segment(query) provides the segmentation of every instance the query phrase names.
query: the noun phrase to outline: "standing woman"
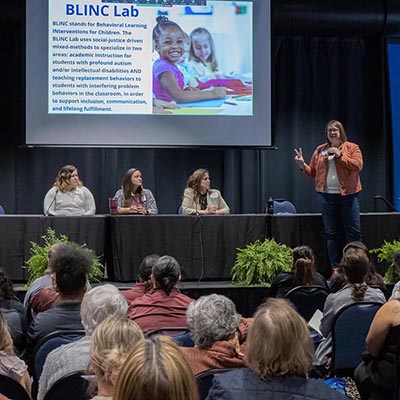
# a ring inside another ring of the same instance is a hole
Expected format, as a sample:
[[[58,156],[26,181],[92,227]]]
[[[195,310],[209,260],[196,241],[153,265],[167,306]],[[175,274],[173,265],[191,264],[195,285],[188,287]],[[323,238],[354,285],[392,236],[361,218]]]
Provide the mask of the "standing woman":
[[[77,168],[73,165],[65,165],[59,171],[53,186],[47,193],[44,200],[44,215],[51,215],[75,216],[86,215],[91,215],[95,214],[96,210],[95,202],[92,193],[83,184],[79,178]]]
[[[296,151],[295,160],[301,171],[310,177],[314,177],[318,203],[322,214],[327,244],[328,255],[333,272],[337,271],[341,259],[343,246],[350,241],[359,241],[361,237],[360,210],[358,194],[361,190],[361,184],[359,174],[363,166],[363,160],[361,151],[358,145],[347,141],[347,137],[342,123],[336,120],[331,120],[326,126],[326,143],[319,145],[314,152],[309,165],[305,163],[301,147]]]
[[[142,173],[136,168],[131,168],[124,175],[122,183],[122,188],[117,191],[114,197],[118,202],[118,214],[141,214],[145,215],[150,214],[158,214],[158,208],[154,197],[151,191],[142,187]]]
[[[200,168],[194,171],[188,180],[186,186],[183,197],[182,206],[183,214],[229,214],[230,211],[228,206],[222,197],[220,191],[214,189],[210,189],[210,182],[209,172],[205,169]]]

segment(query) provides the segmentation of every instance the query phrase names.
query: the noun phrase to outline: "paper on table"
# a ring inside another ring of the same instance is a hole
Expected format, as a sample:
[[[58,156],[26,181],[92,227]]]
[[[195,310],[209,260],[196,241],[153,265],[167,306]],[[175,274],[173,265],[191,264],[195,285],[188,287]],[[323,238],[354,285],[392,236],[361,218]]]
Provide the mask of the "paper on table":
[[[321,332],[320,331],[320,325],[323,314],[318,308],[308,323],[308,326],[315,330],[317,332],[322,336]]]

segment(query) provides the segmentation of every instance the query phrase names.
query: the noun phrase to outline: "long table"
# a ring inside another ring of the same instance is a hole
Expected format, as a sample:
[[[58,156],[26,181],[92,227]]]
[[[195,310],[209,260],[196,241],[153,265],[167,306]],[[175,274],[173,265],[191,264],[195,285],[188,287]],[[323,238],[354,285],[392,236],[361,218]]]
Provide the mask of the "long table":
[[[278,242],[294,247],[301,244],[306,244],[313,248],[316,255],[318,270],[328,273],[322,219],[320,214],[302,214],[280,215],[251,214],[247,215],[207,216],[162,215],[154,216],[119,216],[100,215],[77,217],[48,217],[36,215],[8,215],[0,217],[0,266],[5,268],[13,280],[27,281],[28,272],[22,267],[30,256],[29,252],[32,241],[40,243],[49,226],[57,232],[65,234],[73,241],[86,245],[104,260],[107,267],[108,280],[127,282],[136,281],[140,262],[144,256],[154,253],[174,256],[183,267],[183,280],[230,280],[232,266],[236,258],[237,248],[242,248],[255,240],[274,237]],[[374,213],[361,215],[362,233],[363,240],[370,249],[379,246],[385,241],[398,240],[400,236],[400,213]]]

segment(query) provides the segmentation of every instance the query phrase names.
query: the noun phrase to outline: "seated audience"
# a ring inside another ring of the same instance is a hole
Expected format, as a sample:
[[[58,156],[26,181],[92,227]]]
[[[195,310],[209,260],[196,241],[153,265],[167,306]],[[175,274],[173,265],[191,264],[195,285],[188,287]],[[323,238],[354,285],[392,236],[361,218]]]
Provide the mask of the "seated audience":
[[[293,251],[292,271],[279,273],[273,281],[272,281],[270,289],[268,293],[270,297],[283,297],[292,289],[298,286],[320,286],[328,290],[328,286],[324,277],[315,270],[315,258],[312,249],[307,246],[303,245],[295,248]]]
[[[345,246],[343,250],[343,255],[345,255],[349,250],[354,249],[360,249],[365,253],[369,260],[369,266],[367,275],[364,281],[369,285],[383,287],[381,288],[386,289],[383,277],[378,273],[377,273],[373,264],[371,256],[367,247],[365,244],[359,241],[352,241]],[[345,286],[346,282],[342,269],[339,267],[336,274],[334,274],[330,281],[330,287],[332,292],[336,292],[344,286]]]
[[[0,312],[0,373],[9,377],[15,380],[21,384],[30,395],[31,391],[31,386],[29,374],[25,362],[23,361],[15,355],[13,346],[13,342],[8,329],[7,323],[2,314]]]
[[[369,265],[369,259],[363,250],[359,249],[349,249],[343,257],[340,266],[343,271],[346,282],[345,286],[336,293],[332,293],[327,297],[320,326],[320,330],[325,339],[321,342],[316,351],[316,356],[315,365],[320,366],[326,366],[331,357],[332,349],[332,331],[334,318],[338,311],[344,306],[357,302],[378,302],[383,304],[386,300],[384,295],[380,289],[371,288],[366,284],[365,279],[368,273]]]
[[[58,173],[53,186],[46,194],[43,207],[45,215],[57,215],[70,216],[91,215],[95,214],[96,209],[94,199],[92,193],[83,184],[78,175],[78,171],[76,167],[72,165],[67,165],[62,167]]]
[[[42,338],[48,334],[58,330],[83,330],[80,314],[81,301],[86,291],[87,277],[91,270],[93,259],[92,253],[87,249],[81,248],[78,244],[72,243],[65,243],[60,246],[55,255],[50,260],[49,265],[52,275],[53,286],[59,296],[57,302],[52,308],[37,315],[35,319],[31,324],[28,330],[28,335],[31,342],[35,342]]]
[[[228,206],[222,197],[220,191],[214,189],[210,189],[210,182],[209,172],[205,169],[198,169],[192,173],[187,182],[183,196],[182,207],[183,214],[229,214],[230,210]]]
[[[122,188],[117,191],[114,197],[118,202],[118,213],[123,214],[141,214],[145,215],[150,214],[158,214],[158,210],[155,198],[151,191],[148,189],[144,189],[142,183],[142,173],[136,168],[131,168],[124,175],[122,183]]]
[[[254,321],[249,330],[246,353],[248,368],[243,368],[221,374],[215,377],[207,399],[212,400],[222,399],[226,400],[263,399],[285,400],[290,399],[315,400],[345,399],[342,395],[328,387],[322,380],[306,379],[312,367],[314,348],[309,336],[309,330],[305,321],[291,306],[286,300],[270,298],[256,312]]]
[[[188,305],[194,300],[180,292],[176,286],[180,280],[181,276],[181,270],[179,264],[173,257],[168,256],[164,256],[159,258],[153,266],[151,278],[153,285],[153,289],[149,292],[131,302],[128,309],[128,317],[136,322],[141,328],[145,334],[153,330],[166,327],[187,327],[186,312]]]
[[[137,298],[142,296],[153,288],[153,285],[151,281],[151,274],[153,266],[160,256],[155,254],[151,254],[143,259],[139,267],[139,276],[138,274],[139,281],[130,289],[126,290],[122,290],[121,293],[129,303]]]
[[[396,379],[395,357],[396,349],[400,344],[400,303],[398,299],[387,302],[379,309],[372,322],[366,341],[368,353],[363,355],[364,360],[357,368],[354,375],[358,390],[362,400],[369,400],[372,393],[379,393],[382,398],[392,399],[394,391]]]
[[[51,272],[48,266],[46,273],[32,282],[27,291],[24,298],[24,306],[27,311],[30,310],[31,314],[28,318],[34,318],[37,313],[50,309],[58,298],[58,294],[53,287],[51,275],[52,271]],[[48,253],[48,263],[49,265],[50,258],[55,255],[55,254],[60,247],[60,242],[51,246],[50,247]]]
[[[212,368],[237,368],[245,366],[244,347],[244,342],[247,336],[247,332],[251,321],[242,318],[236,311],[234,303],[229,299],[221,295],[214,294],[207,296],[202,296],[196,301],[190,304],[187,311],[187,321],[196,347],[185,347],[181,349],[193,371],[195,375],[205,370]]]
[[[168,336],[157,335],[137,344],[125,363],[119,375],[116,386],[113,399],[118,400],[199,400],[197,385],[194,377],[183,355],[176,344]]]
[[[87,292],[83,299],[80,311],[81,319],[86,335],[76,342],[64,345],[54,350],[47,356],[39,382],[39,387],[38,400],[42,400],[49,389],[57,380],[69,374],[87,369],[90,361],[90,338],[93,332],[98,325],[109,316],[113,316],[117,318],[122,318],[126,316],[127,308],[127,303],[116,287],[109,284],[98,286]]]
[[[399,281],[394,285],[390,299],[391,300],[397,299],[400,298],[400,281]],[[393,259],[393,264],[398,275],[399,273],[400,275],[400,251],[399,251],[395,253]]]
[[[143,333],[135,322],[129,320],[125,317],[117,317],[113,316],[106,319],[98,325],[92,334],[90,348],[90,369],[96,374],[97,390],[97,395],[93,397],[93,400],[105,400],[113,398],[114,390],[120,371],[128,356],[131,352],[135,344],[142,342],[144,339]]]
[[[6,272],[0,267],[0,313],[2,313],[6,321],[15,347],[17,348],[18,352],[23,352],[25,345],[25,337],[27,328],[27,324],[25,310],[22,303],[17,298],[14,291],[12,281]]]

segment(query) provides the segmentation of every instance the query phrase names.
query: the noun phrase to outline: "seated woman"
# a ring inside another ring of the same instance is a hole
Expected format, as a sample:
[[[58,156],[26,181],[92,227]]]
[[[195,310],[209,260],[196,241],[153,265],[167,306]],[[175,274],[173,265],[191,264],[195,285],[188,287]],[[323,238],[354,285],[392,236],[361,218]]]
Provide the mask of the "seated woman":
[[[7,323],[4,318],[0,312],[0,373],[9,377],[15,380],[21,384],[25,389],[30,396],[31,390],[31,385],[30,378],[29,374],[27,370],[27,366],[24,361],[23,361],[15,355],[13,347],[13,342],[8,329]]]
[[[150,278],[151,278],[152,269],[155,263],[161,256],[154,254],[152,254],[145,257],[142,261],[139,267],[138,282],[131,288],[126,290],[122,290],[121,293],[129,304],[132,301],[142,296],[153,288],[153,285]]]
[[[199,400],[197,384],[188,364],[177,346],[168,336],[157,335],[136,345],[122,368],[117,382],[113,399],[116,400],[128,400],[126,399],[145,400],[149,399],[156,400]]]
[[[0,311],[7,322],[10,333],[14,344],[18,351],[19,352],[23,352],[25,345],[25,337],[27,329],[27,323],[25,310],[23,304],[16,298],[11,279],[5,271],[0,267]]]
[[[194,300],[183,294],[179,290],[176,286],[180,280],[181,276],[181,269],[178,263],[173,257],[168,256],[164,256],[159,258],[153,266],[151,279],[153,284],[153,289],[149,292],[131,302],[128,309],[128,317],[136,322],[141,328],[145,334],[156,329],[168,327],[187,327],[186,313],[188,306]]]
[[[97,394],[92,400],[104,400],[113,398],[114,390],[118,377],[120,371],[123,365],[135,344],[142,342],[144,338],[143,334],[137,324],[125,318],[112,316],[107,318],[96,327],[91,337],[90,352],[91,361],[90,362],[90,369],[96,374],[97,390]]]
[[[328,285],[325,279],[322,275],[315,271],[315,258],[312,249],[307,246],[303,245],[295,248],[293,251],[292,271],[279,273],[276,278],[272,281],[270,289],[268,293],[269,297],[283,297],[292,289],[298,286],[320,286],[328,290]]]
[[[394,254],[393,259],[393,265],[398,275],[400,275],[400,251],[398,251]],[[399,299],[400,297],[400,281],[397,281],[392,290],[392,294],[391,295],[390,300]]]
[[[76,167],[72,165],[67,165],[62,167],[58,173],[53,186],[46,194],[43,207],[45,215],[59,215],[70,216],[91,215],[95,214],[96,210],[95,202],[92,193],[83,184],[78,175],[78,171]]]
[[[187,182],[183,197],[182,206],[183,214],[229,214],[230,211],[228,206],[222,197],[220,191],[214,189],[210,189],[210,181],[209,172],[205,169],[198,169],[192,173]]]
[[[253,319],[243,319],[236,311],[234,303],[229,299],[221,295],[213,294],[208,296],[202,296],[196,301],[190,304],[187,313],[187,321],[196,347],[185,347],[181,349],[193,371],[193,374],[197,374],[205,370],[212,368],[239,368],[245,366],[244,347],[248,329]]]
[[[386,286],[383,278],[380,274],[376,272],[371,256],[367,247],[363,242],[359,241],[352,241],[347,244],[343,249],[343,255],[345,255],[349,250],[354,249],[360,249],[365,253],[369,260],[369,266],[367,275],[364,281],[369,285],[378,286],[386,290]],[[330,281],[330,287],[332,292],[336,292],[347,284],[342,270],[339,265],[337,273],[333,275]]]
[[[123,214],[158,214],[158,208],[154,197],[151,191],[143,188],[141,171],[136,168],[130,168],[124,175],[121,188],[116,193],[114,197],[118,202],[118,213]]]
[[[312,367],[314,348],[309,336],[309,330],[304,320],[291,306],[286,300],[270,298],[256,312],[254,321],[249,330],[246,354],[248,367],[221,374],[215,377],[207,398],[208,400],[279,399],[325,400],[344,399],[343,395],[327,386],[322,380],[306,379]]]
[[[384,295],[380,289],[371,288],[366,284],[365,279],[368,273],[369,263],[369,259],[363,250],[359,249],[349,249],[343,257],[340,266],[343,271],[346,282],[345,286],[336,293],[332,293],[327,297],[320,326],[320,330],[325,339],[321,343],[316,350],[315,365],[325,367],[332,353],[332,331],[334,318],[338,311],[344,306],[357,302],[378,302],[383,304],[386,300]],[[322,367],[322,374],[324,372]]]
[[[372,322],[366,341],[369,354],[363,354],[364,361],[357,368],[354,375],[358,390],[362,400],[369,399],[372,392],[379,393],[384,398],[392,399],[394,391],[396,378],[395,357],[396,349],[400,344],[400,301],[397,299],[388,302],[381,307],[376,314]]]

